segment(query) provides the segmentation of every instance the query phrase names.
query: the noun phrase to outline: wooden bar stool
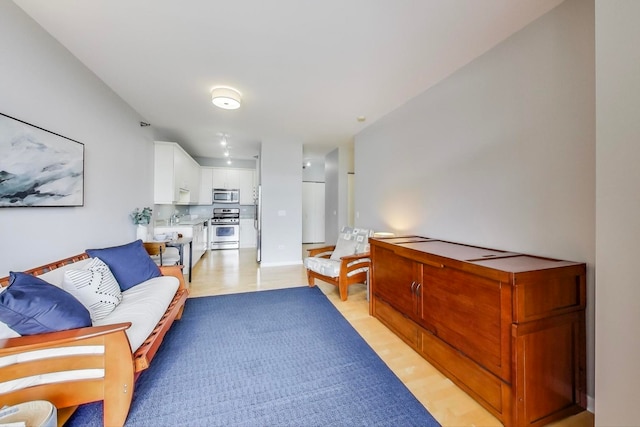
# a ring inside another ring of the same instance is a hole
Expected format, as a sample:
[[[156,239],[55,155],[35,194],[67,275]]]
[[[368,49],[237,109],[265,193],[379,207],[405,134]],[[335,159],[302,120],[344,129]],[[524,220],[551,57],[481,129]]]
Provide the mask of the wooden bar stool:
[[[153,261],[159,266],[168,265],[175,265],[179,263],[180,259],[179,254],[175,254],[167,251],[167,247],[165,242],[144,242],[143,245]]]

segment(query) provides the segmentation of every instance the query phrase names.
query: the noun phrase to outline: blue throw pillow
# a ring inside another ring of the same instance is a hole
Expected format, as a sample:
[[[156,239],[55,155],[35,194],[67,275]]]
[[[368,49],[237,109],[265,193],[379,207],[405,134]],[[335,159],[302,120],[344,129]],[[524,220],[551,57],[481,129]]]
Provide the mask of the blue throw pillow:
[[[10,284],[0,295],[0,320],[5,323],[12,329],[22,335],[31,335],[84,327],[92,325],[88,310],[69,293],[41,279],[26,273],[10,272]]]
[[[141,240],[138,240],[124,245],[100,249],[89,249],[85,251],[92,257],[100,258],[103,262],[107,264],[119,285],[121,290],[124,291],[149,279],[161,276],[159,268],[151,258],[145,249]]]

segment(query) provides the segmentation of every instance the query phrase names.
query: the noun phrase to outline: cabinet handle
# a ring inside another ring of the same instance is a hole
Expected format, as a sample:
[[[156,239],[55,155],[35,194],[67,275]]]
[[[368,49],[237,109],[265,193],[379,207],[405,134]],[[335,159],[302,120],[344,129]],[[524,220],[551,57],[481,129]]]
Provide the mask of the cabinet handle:
[[[412,281],[411,286],[411,293],[413,294],[415,293],[415,289],[414,289],[416,285],[416,282],[414,281]]]
[[[420,296],[421,286],[422,286],[421,283],[417,283],[417,285],[415,291],[416,296]]]

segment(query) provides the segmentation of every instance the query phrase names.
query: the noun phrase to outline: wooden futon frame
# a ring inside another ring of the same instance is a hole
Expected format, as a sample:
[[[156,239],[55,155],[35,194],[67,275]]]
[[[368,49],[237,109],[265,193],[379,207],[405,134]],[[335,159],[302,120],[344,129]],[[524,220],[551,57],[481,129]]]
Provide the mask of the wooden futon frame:
[[[58,408],[58,424],[62,426],[80,404],[104,400],[104,426],[122,426],[126,419],[133,394],[134,383],[142,371],[148,368],[166,333],[175,319],[180,319],[188,294],[180,266],[162,266],[162,274],[178,277],[180,284],[178,290],[161,319],[144,343],[132,354],[125,330],[131,326],[129,322],[12,338],[0,342],[0,384],[28,377],[39,377],[43,379],[39,384],[0,394],[0,401],[4,405],[12,405],[33,400],[48,400]],[[89,258],[88,254],[84,253],[26,271],[34,276]],[[73,370],[92,370],[103,370],[103,375],[88,379],[56,381],[55,373]],[[38,351],[51,350],[56,355],[38,359]],[[9,285],[9,277],[0,278],[0,287]]]

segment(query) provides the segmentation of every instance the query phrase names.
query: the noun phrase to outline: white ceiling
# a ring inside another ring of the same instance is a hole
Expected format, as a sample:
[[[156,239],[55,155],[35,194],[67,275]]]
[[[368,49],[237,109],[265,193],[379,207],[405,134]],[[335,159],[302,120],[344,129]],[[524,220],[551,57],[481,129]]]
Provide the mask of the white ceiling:
[[[221,157],[220,134],[227,133],[233,158],[252,158],[263,139],[284,139],[304,144],[305,157],[316,157],[352,140],[359,131],[438,82],[557,5],[564,0],[153,0],[13,0],[151,124],[156,138],[179,142],[192,156]],[[219,110],[210,103],[210,89],[218,85],[230,85],[242,92],[243,104],[238,111]],[[366,116],[366,121],[358,123],[357,116]]]

